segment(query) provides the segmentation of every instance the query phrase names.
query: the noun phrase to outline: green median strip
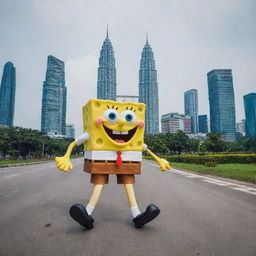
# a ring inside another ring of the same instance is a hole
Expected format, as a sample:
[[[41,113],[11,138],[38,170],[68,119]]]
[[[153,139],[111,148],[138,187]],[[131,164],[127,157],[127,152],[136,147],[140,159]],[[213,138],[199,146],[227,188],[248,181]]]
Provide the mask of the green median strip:
[[[5,165],[13,164],[28,163],[42,162],[47,161],[52,161],[55,159],[53,158],[49,158],[45,159],[35,159],[19,160],[1,160],[0,162],[0,166]]]
[[[205,167],[204,165],[185,163],[181,163],[171,162],[171,167],[176,168],[198,173],[205,174],[213,175],[221,177],[234,179],[249,182],[256,183],[256,164],[218,164],[214,167]]]
[[[31,164],[35,163],[33,164],[44,162],[50,162],[55,160],[55,157],[50,158],[37,159],[17,160],[0,160],[0,167],[12,166],[26,164]],[[71,158],[78,158],[75,156],[73,157]]]

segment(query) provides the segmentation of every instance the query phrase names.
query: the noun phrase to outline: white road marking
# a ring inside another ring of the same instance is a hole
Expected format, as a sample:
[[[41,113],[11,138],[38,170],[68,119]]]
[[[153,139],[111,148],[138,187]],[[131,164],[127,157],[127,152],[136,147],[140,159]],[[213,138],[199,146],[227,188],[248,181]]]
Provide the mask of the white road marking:
[[[2,178],[9,178],[21,175],[19,174],[14,174],[10,175],[1,177]]]
[[[241,191],[249,194],[256,195],[256,190],[255,188],[244,185],[240,185],[235,183],[229,182],[228,182],[221,180],[200,175],[196,174],[188,173],[187,172],[175,169],[173,169],[168,172],[173,173],[175,173],[184,176],[188,178],[198,178],[203,180],[201,181],[207,182],[212,184],[221,186],[225,186],[234,190]],[[153,163],[148,162],[144,162],[151,165],[152,165],[156,167],[160,167],[158,165]]]
[[[20,190],[17,189],[9,193],[4,195],[4,197],[7,197],[11,195],[20,191]]]
[[[10,169],[0,170],[0,175],[6,173],[12,172],[16,170],[19,170],[17,169],[14,168]]]

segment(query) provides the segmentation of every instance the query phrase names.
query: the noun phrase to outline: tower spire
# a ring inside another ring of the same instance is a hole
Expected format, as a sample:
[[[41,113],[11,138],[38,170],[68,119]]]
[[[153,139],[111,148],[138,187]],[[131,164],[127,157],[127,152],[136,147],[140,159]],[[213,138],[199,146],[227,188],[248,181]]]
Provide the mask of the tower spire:
[[[106,37],[108,40],[109,36],[108,29],[108,25],[107,26],[107,30]]]
[[[146,31],[146,44],[148,44],[148,31]]]

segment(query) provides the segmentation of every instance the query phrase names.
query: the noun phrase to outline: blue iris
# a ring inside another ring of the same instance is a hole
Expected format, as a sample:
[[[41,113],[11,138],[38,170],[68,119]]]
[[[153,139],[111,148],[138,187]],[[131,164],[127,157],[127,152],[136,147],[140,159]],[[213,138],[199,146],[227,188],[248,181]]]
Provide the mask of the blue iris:
[[[110,113],[109,114],[109,119],[111,120],[115,120],[116,118],[116,113],[112,112]]]
[[[133,117],[132,114],[127,114],[125,117],[126,121],[129,121],[127,122],[132,121]]]

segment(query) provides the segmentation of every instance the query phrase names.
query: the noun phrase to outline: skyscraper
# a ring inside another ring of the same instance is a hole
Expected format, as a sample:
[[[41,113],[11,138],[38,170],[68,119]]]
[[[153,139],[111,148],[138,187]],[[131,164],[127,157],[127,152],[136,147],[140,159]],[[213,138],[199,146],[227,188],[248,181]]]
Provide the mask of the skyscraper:
[[[157,76],[157,72],[155,68],[155,64],[154,55],[151,47],[149,44],[147,39],[141,55],[139,75],[139,102],[146,103],[146,116],[145,120],[146,120],[145,132],[149,134],[155,134],[159,132],[159,106],[158,91]]]
[[[66,130],[66,101],[67,93],[65,85],[65,79],[64,62],[50,55],[48,58],[46,76],[45,80],[43,84],[42,111],[41,118],[41,132],[53,132],[63,134],[65,134]]]
[[[110,39],[109,41],[108,30],[107,32],[106,39],[104,40],[102,48],[100,53],[99,64],[98,72],[97,91],[97,98],[100,99],[116,100],[116,74],[115,61],[113,48]]]
[[[14,113],[15,107],[15,101],[16,81],[16,70],[12,62],[7,62],[4,67],[3,72],[0,91],[0,125],[4,125],[9,126],[7,127],[13,126]]]
[[[184,103],[185,115],[187,115],[191,116],[191,129],[192,133],[198,133],[198,94],[196,89],[192,89],[187,91],[184,93]]]
[[[75,138],[75,131],[74,124],[66,124],[66,137],[69,138]]]
[[[208,80],[208,92],[209,96],[210,116],[211,132],[217,132],[222,133],[223,139],[227,141],[236,141],[236,128],[235,107],[234,94],[232,73],[231,69],[216,69],[211,71],[207,74]]]
[[[246,117],[245,124],[245,128],[246,136],[248,136],[253,137],[251,136],[256,136],[256,93],[250,93],[248,94],[243,96],[244,101],[245,117]]]
[[[199,115],[198,118],[199,129],[199,133],[202,133],[207,134],[208,132],[208,120],[207,115]]]

